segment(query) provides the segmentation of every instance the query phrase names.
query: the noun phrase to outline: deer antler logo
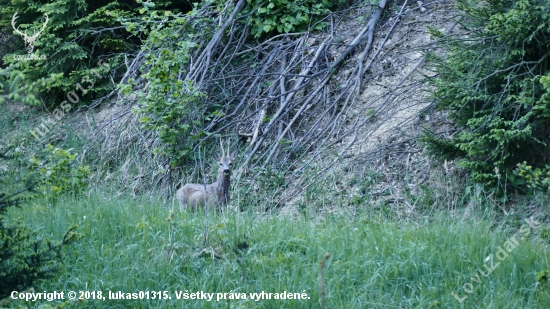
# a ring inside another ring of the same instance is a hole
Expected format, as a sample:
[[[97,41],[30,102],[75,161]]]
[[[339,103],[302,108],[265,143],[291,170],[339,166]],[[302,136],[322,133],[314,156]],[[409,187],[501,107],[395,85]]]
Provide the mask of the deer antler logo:
[[[28,36],[26,32],[22,33],[15,24],[15,21],[18,17],[18,12],[15,12],[12,18],[12,25],[16,33],[17,33],[22,36],[25,42],[27,52],[30,54],[32,53],[34,49],[34,45],[36,40],[40,34],[45,28],[47,24],[49,19],[47,14],[44,14],[45,18],[45,21],[40,31],[36,32],[32,36]]]

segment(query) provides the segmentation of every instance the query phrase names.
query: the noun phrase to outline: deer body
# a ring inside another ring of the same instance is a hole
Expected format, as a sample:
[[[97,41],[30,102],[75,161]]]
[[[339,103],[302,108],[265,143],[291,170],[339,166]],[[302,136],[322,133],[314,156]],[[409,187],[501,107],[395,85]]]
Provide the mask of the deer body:
[[[216,204],[221,207],[226,206],[229,201],[230,175],[232,162],[235,158],[237,152],[225,155],[225,152],[222,146],[222,157],[217,152],[215,155],[220,167],[219,168],[217,180],[213,183],[209,184],[186,184],[177,191],[176,196],[179,202],[180,210],[185,211],[188,205],[192,210],[202,206],[208,208]]]

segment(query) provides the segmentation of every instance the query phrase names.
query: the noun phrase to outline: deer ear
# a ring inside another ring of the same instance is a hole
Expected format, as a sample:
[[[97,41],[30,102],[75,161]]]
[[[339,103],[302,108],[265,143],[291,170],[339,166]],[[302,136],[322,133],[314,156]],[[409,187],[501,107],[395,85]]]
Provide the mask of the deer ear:
[[[214,157],[218,162],[220,159],[220,155],[218,151],[214,151]]]
[[[237,156],[238,152],[236,149],[233,153],[232,152],[230,157],[231,161],[235,160],[236,156]]]

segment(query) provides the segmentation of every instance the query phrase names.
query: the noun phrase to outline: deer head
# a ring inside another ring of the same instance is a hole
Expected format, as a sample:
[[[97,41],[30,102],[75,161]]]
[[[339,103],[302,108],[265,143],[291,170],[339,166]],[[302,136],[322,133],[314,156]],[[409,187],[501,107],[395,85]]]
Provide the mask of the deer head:
[[[219,168],[219,172],[225,176],[229,176],[231,171],[232,166],[232,162],[234,161],[238,151],[234,151],[234,152],[230,154],[230,140],[227,141],[227,154],[224,152],[226,152],[223,146],[221,139],[220,140],[220,148],[222,152],[221,157],[218,151],[214,152],[215,159],[218,161],[220,167]]]
[[[16,25],[15,26],[15,21],[18,17],[18,12],[17,12],[13,15],[12,20],[12,26],[17,34],[21,35],[23,38],[25,42],[27,52],[30,54],[33,52],[35,42],[37,38],[45,28],[47,24],[49,19],[47,14],[44,14],[45,20],[45,21],[41,29],[37,32],[30,36],[27,35],[26,30],[24,33],[20,31]]]

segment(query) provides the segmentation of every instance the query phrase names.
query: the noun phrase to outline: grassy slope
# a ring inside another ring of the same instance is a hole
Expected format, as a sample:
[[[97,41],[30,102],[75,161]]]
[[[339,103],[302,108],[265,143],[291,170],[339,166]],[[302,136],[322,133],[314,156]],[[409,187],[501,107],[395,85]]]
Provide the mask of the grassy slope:
[[[497,252],[513,234],[520,231],[520,225],[506,228],[491,226],[490,221],[482,219],[462,220],[443,215],[422,222],[398,223],[365,214],[353,220],[346,217],[327,217],[317,220],[291,220],[245,213],[209,215],[209,246],[204,246],[205,216],[200,214],[175,213],[171,221],[167,220],[171,212],[159,203],[151,203],[149,199],[101,198],[93,193],[89,198],[78,200],[65,199],[54,207],[38,201],[24,207],[25,221],[41,234],[59,238],[69,225],[78,223],[84,238],[69,249],[64,272],[59,279],[41,284],[36,291],[102,290],[104,295],[109,291],[170,291],[171,300],[90,300],[83,303],[90,307],[117,307],[140,308],[163,307],[198,308],[318,308],[320,292],[318,276],[318,261],[327,253],[332,254],[325,269],[327,308],[430,308],[490,308],[550,308],[550,294],[548,282],[545,287],[537,286],[536,274],[550,267],[550,254],[533,233],[518,237],[519,244],[487,278],[480,276],[480,284],[471,280],[488,255]],[[247,300],[211,300],[177,300],[174,291],[246,293]],[[249,293],[262,291],[275,293],[290,292],[307,293],[310,300],[250,300]],[[461,286],[471,282],[475,292],[466,295]],[[461,304],[453,297],[452,292],[469,297]],[[30,305],[21,301],[13,301],[11,305]]]
[[[106,307],[149,308],[154,307],[205,308],[319,308],[318,262],[327,252],[332,255],[325,270],[327,308],[522,308],[550,308],[550,286],[537,284],[536,275],[550,267],[548,247],[541,244],[538,231],[524,238],[488,277],[480,276],[477,284],[476,269],[483,269],[484,259],[521,229],[522,222],[505,219],[506,227],[495,227],[493,219],[462,219],[444,214],[409,222],[402,219],[388,219],[372,206],[362,202],[356,209],[366,211],[354,217],[329,215],[314,215],[315,219],[292,220],[250,213],[211,214],[209,218],[209,246],[205,246],[205,217],[201,214],[175,213],[171,221],[169,210],[145,197],[136,199],[122,197],[104,198],[109,195],[102,184],[87,197],[77,200],[66,198],[53,206],[42,200],[34,200],[20,209],[11,209],[11,218],[20,217],[40,235],[59,239],[68,226],[78,223],[84,238],[68,248],[63,273],[57,278],[37,286],[35,291],[103,291],[104,295],[109,291],[170,291],[171,300],[90,300],[78,303],[78,307]],[[190,291],[246,293],[248,300],[225,300],[208,302],[201,300],[176,300],[175,291]],[[16,132],[29,132],[25,121],[12,122],[7,115],[0,115],[0,127],[6,144],[17,143]],[[309,300],[250,300],[249,294],[263,291],[273,293],[288,292],[308,293]],[[22,160],[4,163],[10,170],[2,179],[16,187],[20,185],[15,179],[23,179],[27,174],[26,152]],[[36,306],[40,304],[13,300],[9,306]],[[323,183],[315,186],[315,195],[323,197]],[[464,294],[463,285],[472,283],[473,294]],[[78,149],[79,145],[73,142],[60,147]],[[455,298],[453,292],[459,297],[468,296],[461,305]],[[251,197],[246,202],[262,201],[261,197]]]

